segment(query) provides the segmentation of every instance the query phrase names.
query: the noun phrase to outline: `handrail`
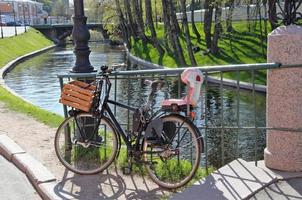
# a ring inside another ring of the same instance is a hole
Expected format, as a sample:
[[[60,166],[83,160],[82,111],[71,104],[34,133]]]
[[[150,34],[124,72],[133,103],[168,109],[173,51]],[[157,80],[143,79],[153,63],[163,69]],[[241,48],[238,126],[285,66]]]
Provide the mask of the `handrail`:
[[[201,70],[204,72],[223,72],[234,71],[247,70],[268,69],[274,69],[282,67],[293,67],[298,65],[296,65],[284,66],[279,63],[258,63],[254,64],[243,64],[227,65],[207,66],[203,66],[193,67]],[[153,74],[174,74],[183,72],[183,71],[188,68],[178,68],[174,69],[155,69],[141,70],[121,71],[117,71],[112,73],[112,75],[116,76],[121,75],[132,75]],[[71,72],[67,74],[59,74],[58,77],[60,78],[64,78],[68,77],[73,78],[73,77],[80,78],[89,77],[94,78],[97,74],[96,72],[88,73],[73,73]]]

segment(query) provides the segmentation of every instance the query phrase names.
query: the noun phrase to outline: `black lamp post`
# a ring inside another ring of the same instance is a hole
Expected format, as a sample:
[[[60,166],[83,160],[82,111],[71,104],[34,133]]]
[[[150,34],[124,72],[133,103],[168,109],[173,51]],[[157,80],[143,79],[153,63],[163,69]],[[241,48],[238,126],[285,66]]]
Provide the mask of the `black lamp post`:
[[[72,69],[72,72],[79,73],[87,73],[92,72],[95,70],[94,69],[90,62],[89,57],[91,51],[90,50],[88,44],[88,42],[90,38],[90,34],[86,22],[87,24],[87,17],[85,17],[84,12],[84,7],[83,0],[74,0],[74,14],[73,18],[74,24],[72,32],[72,36],[75,44],[74,52],[76,56],[76,61],[75,65]]]
[[[24,3],[22,3],[23,13],[23,20],[25,32],[27,32],[25,18],[25,10]],[[21,7],[21,5],[18,6]]]
[[[27,9],[28,19],[28,23],[30,26],[31,22],[30,10],[30,6],[28,2],[27,3],[26,9],[27,7],[26,11]]]
[[[9,6],[11,5],[12,6],[13,12],[14,22],[15,36],[17,36],[17,32],[16,23],[16,19],[14,6],[14,2],[13,0],[11,4],[10,3],[6,4]]]
[[[3,34],[3,30],[2,19],[2,13],[0,8],[0,20],[1,34],[1,38],[3,39],[4,38]]]

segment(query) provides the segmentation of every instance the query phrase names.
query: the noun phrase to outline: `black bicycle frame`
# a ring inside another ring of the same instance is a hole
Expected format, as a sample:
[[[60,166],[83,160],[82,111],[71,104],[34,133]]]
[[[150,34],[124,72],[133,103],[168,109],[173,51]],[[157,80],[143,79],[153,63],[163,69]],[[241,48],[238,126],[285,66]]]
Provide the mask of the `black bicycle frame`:
[[[127,135],[123,129],[120,124],[115,117],[111,109],[108,104],[109,103],[113,105],[127,109],[131,111],[136,111],[137,108],[132,107],[124,104],[113,101],[108,99],[106,103],[103,105],[105,109],[104,110],[106,111],[113,123],[113,124],[118,132],[119,135],[122,136],[123,139],[126,145],[129,150],[132,150],[132,147],[130,141],[128,139]]]
[[[115,101],[109,99],[109,96],[111,88],[111,83],[108,77],[109,76],[104,76],[107,85],[105,86],[106,88],[106,93],[102,107],[100,111],[100,115],[101,117],[104,116],[105,110],[109,117],[113,123],[114,127],[118,132],[119,135],[122,136],[123,139],[129,151],[130,150],[131,152],[132,148],[130,141],[128,139],[127,135],[123,129],[120,124],[115,117],[115,116],[109,106],[108,103],[113,105],[127,109],[131,111],[135,111],[138,109]],[[138,144],[138,143],[139,142],[135,143]],[[141,132],[139,135],[140,136]]]

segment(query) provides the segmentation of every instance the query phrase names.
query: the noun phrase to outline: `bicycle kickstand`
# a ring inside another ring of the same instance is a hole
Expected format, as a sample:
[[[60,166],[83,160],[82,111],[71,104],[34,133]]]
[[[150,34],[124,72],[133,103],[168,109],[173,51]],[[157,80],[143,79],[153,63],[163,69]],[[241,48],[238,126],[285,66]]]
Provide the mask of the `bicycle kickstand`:
[[[127,164],[129,165],[122,167],[122,171],[124,175],[130,175],[132,172],[132,156],[128,155],[128,163]]]

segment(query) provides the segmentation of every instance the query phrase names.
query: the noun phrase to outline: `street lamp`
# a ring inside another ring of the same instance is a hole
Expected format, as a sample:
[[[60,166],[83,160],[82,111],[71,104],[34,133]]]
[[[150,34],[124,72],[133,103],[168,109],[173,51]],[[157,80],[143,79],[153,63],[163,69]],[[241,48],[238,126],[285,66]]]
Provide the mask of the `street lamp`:
[[[1,7],[0,10],[0,20],[1,34],[1,38],[3,39],[4,38],[3,33],[3,29],[2,20],[2,16]]]
[[[89,57],[89,56],[91,52],[88,45],[88,42],[90,38],[90,34],[86,22],[87,24],[87,17],[85,17],[84,12],[84,7],[83,0],[74,0],[74,14],[73,18],[74,24],[72,32],[72,36],[75,44],[74,52],[76,56],[76,61],[75,65],[72,69],[72,72],[79,73],[87,73],[92,72],[95,70],[94,69],[90,62]]]
[[[25,32],[27,32],[25,18],[25,9],[24,2],[22,3],[23,11],[23,19]]]
[[[17,36],[17,32],[16,23],[16,19],[14,6],[14,2],[13,0],[11,4],[9,3],[6,5],[10,6],[11,5],[13,10],[14,22],[15,36]]]
[[[31,22],[31,13],[30,12],[31,8],[29,3],[27,1],[27,5],[28,17],[29,22],[28,23],[30,26]]]

